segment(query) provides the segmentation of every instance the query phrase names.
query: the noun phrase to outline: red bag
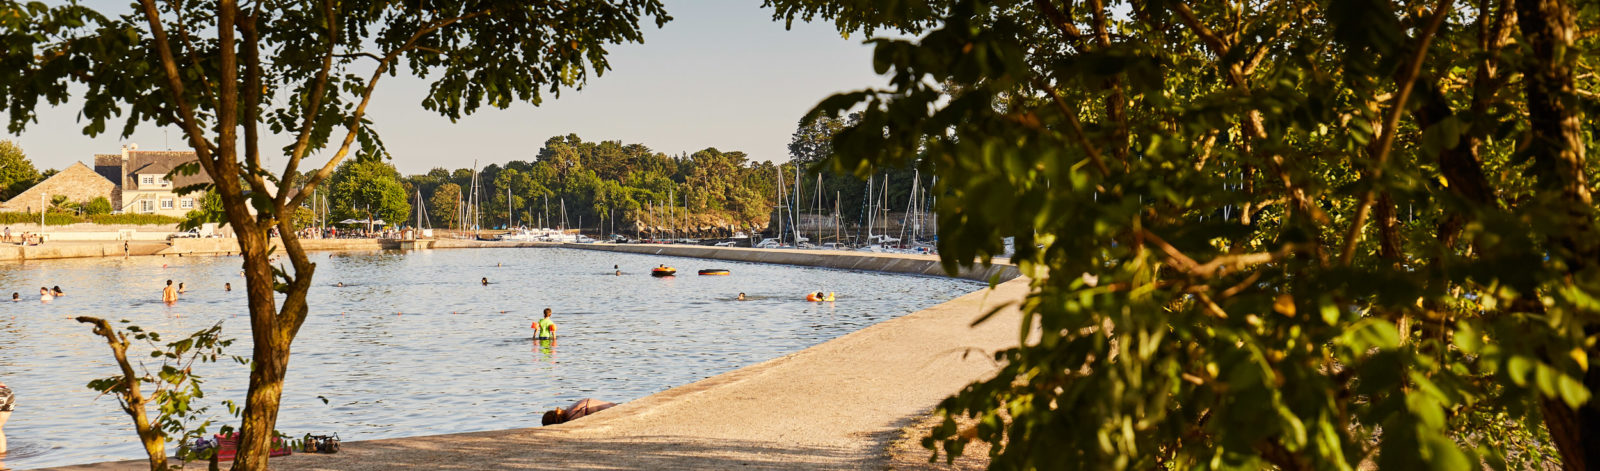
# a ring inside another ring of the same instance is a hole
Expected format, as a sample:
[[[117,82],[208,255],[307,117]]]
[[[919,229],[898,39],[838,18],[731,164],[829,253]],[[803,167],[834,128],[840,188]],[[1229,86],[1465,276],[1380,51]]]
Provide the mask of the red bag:
[[[237,435],[230,433],[226,435],[218,434],[214,436],[218,444],[217,458],[219,462],[229,461],[233,460],[237,452]],[[289,455],[293,452],[285,445],[280,437],[273,437],[272,442],[272,447],[268,457],[276,457]]]

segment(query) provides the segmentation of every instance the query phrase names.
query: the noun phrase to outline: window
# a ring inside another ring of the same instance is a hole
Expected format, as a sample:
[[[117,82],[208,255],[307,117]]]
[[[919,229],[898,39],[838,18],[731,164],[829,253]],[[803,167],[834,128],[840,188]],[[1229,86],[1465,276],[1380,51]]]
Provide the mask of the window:
[[[154,205],[155,205],[154,201],[148,200],[143,200],[141,205],[142,211],[147,212],[155,211]]]
[[[140,185],[154,185],[154,176],[150,175],[142,175],[140,179]]]
[[[182,198],[180,201],[180,209],[192,209],[194,206],[194,202],[193,198]]]
[[[169,209],[173,209],[173,199],[169,198],[164,198],[160,200],[161,209],[165,210]]]

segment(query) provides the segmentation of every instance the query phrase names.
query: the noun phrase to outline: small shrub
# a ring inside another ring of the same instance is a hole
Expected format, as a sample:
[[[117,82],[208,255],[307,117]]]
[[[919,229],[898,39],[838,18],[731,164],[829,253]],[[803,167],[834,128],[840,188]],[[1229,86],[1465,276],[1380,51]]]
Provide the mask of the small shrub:
[[[111,204],[107,198],[103,197],[96,197],[84,205],[84,213],[91,216],[109,214],[113,209]]]

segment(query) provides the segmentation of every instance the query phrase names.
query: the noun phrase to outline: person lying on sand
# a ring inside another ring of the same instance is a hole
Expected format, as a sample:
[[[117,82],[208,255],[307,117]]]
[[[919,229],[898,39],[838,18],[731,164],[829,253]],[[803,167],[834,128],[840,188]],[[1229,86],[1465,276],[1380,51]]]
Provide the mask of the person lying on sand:
[[[542,425],[549,425],[565,423],[615,406],[615,403],[594,400],[589,398],[585,398],[575,402],[567,408],[557,408],[544,414],[541,421]]]

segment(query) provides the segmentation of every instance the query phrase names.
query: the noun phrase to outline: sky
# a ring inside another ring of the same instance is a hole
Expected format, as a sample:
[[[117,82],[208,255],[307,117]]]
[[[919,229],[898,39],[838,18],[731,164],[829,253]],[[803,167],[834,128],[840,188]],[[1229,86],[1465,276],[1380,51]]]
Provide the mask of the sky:
[[[402,174],[423,173],[434,167],[459,168],[518,160],[533,160],[546,138],[575,133],[587,141],[613,140],[643,144],[656,151],[675,154],[708,148],[745,152],[754,160],[787,161],[787,144],[802,115],[832,93],[883,85],[886,81],[872,71],[872,49],[859,34],[845,39],[828,23],[796,23],[791,30],[771,19],[772,10],[760,8],[761,0],[664,0],[672,21],[659,29],[646,19],[644,43],[610,47],[610,71],[598,78],[592,75],[583,90],[565,89],[557,100],[547,94],[541,106],[519,103],[506,110],[485,108],[454,123],[419,106],[428,82],[405,75],[381,79],[368,112]],[[126,141],[114,132],[91,138],[83,135],[76,102],[42,112],[38,121],[19,135],[6,137],[20,144],[38,169],[63,168],[78,160],[91,165],[94,153],[117,153],[123,144],[136,143],[141,150],[184,149],[180,130],[144,126]],[[290,137],[263,138],[262,151],[281,149]],[[88,4],[119,14],[123,1],[92,1]],[[281,169],[283,158],[270,159],[271,167]],[[320,166],[327,156],[307,159]]]

